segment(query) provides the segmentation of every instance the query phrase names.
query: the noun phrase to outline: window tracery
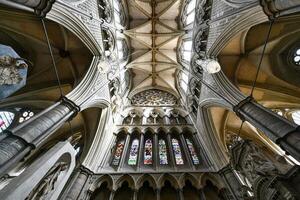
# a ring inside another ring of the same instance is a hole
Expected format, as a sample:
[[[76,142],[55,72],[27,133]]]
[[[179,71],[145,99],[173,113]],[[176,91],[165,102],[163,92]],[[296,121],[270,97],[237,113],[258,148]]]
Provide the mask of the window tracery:
[[[168,164],[167,149],[166,144],[164,139],[160,139],[159,142],[159,157],[160,165],[166,165]]]
[[[137,164],[138,152],[139,145],[139,141],[137,138],[133,140],[131,146],[129,155],[128,164],[129,165],[135,165]]]
[[[177,100],[175,96],[167,92],[161,90],[153,89],[149,89],[151,90],[146,90],[139,93],[133,96],[131,101],[133,105],[142,106],[171,106],[176,104],[177,102]]]
[[[175,160],[176,165],[183,165],[184,163],[181,150],[180,148],[179,141],[177,139],[173,138],[172,139],[172,146],[175,159]]]
[[[151,139],[147,139],[145,142],[144,159],[144,164],[147,165],[151,165],[152,163],[152,141]]]

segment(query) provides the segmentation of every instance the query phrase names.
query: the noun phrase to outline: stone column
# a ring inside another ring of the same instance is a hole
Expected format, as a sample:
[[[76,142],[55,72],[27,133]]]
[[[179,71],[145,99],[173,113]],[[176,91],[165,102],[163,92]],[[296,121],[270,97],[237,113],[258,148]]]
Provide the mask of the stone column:
[[[54,105],[38,114],[31,119],[10,130],[5,130],[6,137],[0,141],[0,176],[4,175],[8,171],[11,169],[33,149],[41,146],[51,135],[54,132],[58,129],[67,121],[71,119],[78,113],[80,109],[73,102],[66,98],[63,98],[62,100]]]
[[[183,189],[178,189],[179,196],[179,200],[184,200]]]
[[[232,194],[233,199],[238,200],[243,199],[242,190],[242,186],[240,182],[235,175],[233,170],[231,166],[229,164],[219,171],[219,173],[223,179],[227,187]]]
[[[261,0],[260,2],[263,7],[264,11],[267,15],[271,17],[275,17],[279,15],[281,16],[290,14],[295,13],[300,11],[300,1],[298,0]]]
[[[87,180],[89,175],[87,171],[80,169],[79,172],[78,172],[74,182],[73,182],[71,187],[68,192],[65,198],[67,200],[77,200]]]
[[[206,198],[203,190],[202,188],[199,192],[200,196],[199,194],[200,197],[200,200],[206,200]]]
[[[156,189],[156,200],[160,200],[160,193],[161,189]]]
[[[29,7],[27,8],[33,9],[34,13],[39,16],[41,17],[45,17],[47,13],[51,10],[52,6],[55,1],[56,0],[26,0],[28,1],[20,0],[9,0],[11,1],[9,4],[9,1],[5,0],[4,1],[0,3],[2,3],[11,7],[19,9],[21,8],[21,9],[23,8],[19,6]]]
[[[280,146],[295,158],[300,161],[300,127],[294,123],[291,122],[272,111],[255,102],[249,97],[242,101],[236,106],[234,108],[235,113],[243,120],[247,121],[260,130],[266,134],[272,141],[276,143]]]
[[[113,190],[112,190],[110,194],[109,200],[114,200],[114,197],[116,192]]]
[[[138,190],[133,190],[133,200],[137,200],[138,196]]]

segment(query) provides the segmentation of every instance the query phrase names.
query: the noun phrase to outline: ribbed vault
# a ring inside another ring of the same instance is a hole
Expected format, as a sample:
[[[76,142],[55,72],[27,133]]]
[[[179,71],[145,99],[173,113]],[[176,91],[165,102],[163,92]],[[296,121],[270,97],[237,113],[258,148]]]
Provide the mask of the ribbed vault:
[[[179,38],[185,33],[179,30],[177,19],[180,13],[180,9],[182,0],[128,0],[129,14],[131,19],[130,24],[130,29],[123,32],[130,38],[132,50],[131,61],[126,67],[131,70],[133,77],[133,83],[132,92],[136,92],[152,88],[159,88],[168,90],[178,94],[176,87],[175,75],[176,71],[180,66],[177,61],[177,46]]]

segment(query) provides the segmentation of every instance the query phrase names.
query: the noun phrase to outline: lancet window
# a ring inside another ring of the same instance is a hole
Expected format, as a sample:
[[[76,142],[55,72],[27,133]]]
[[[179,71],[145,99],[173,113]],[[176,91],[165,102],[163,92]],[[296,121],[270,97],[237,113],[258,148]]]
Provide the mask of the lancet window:
[[[137,164],[138,154],[139,145],[139,141],[137,138],[133,140],[131,146],[129,155],[128,164],[129,165],[135,165]]]
[[[144,164],[147,165],[151,165],[153,163],[152,158],[152,141],[151,139],[147,139],[145,142],[144,151]]]
[[[117,142],[116,145],[114,154],[112,162],[113,167],[114,166],[118,166],[120,162],[124,148],[125,142],[125,138],[123,137],[119,137]]]
[[[168,163],[167,149],[165,140],[164,139],[160,139],[159,142],[159,157],[160,165],[167,165]]]
[[[177,165],[183,165],[184,163],[182,154],[181,149],[179,143],[179,141],[177,139],[173,138],[172,139],[172,147],[175,159],[176,166]]]

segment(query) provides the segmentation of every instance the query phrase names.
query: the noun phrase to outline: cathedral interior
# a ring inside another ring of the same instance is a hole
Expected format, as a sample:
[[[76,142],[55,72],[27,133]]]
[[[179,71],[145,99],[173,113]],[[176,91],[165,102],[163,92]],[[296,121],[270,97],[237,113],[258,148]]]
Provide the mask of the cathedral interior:
[[[170,200],[300,200],[300,0],[0,0],[0,200],[7,200]]]

